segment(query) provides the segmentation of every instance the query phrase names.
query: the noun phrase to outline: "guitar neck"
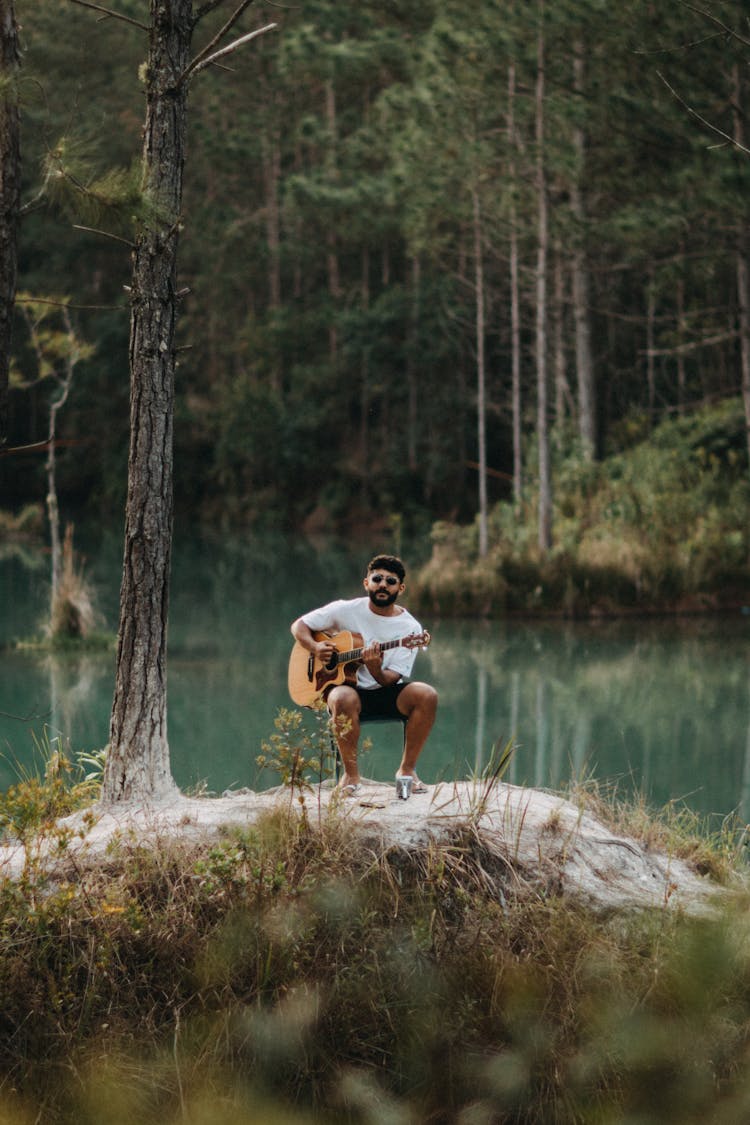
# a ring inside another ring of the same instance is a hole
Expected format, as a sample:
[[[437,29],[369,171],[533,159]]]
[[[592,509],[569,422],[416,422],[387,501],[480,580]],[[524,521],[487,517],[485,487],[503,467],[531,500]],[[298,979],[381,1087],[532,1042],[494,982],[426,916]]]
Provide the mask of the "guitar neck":
[[[365,647],[360,647],[344,652],[339,652],[337,658],[337,664],[341,664],[346,663],[360,659]],[[394,640],[380,643],[380,650],[383,651],[389,650],[400,646],[404,638]]]

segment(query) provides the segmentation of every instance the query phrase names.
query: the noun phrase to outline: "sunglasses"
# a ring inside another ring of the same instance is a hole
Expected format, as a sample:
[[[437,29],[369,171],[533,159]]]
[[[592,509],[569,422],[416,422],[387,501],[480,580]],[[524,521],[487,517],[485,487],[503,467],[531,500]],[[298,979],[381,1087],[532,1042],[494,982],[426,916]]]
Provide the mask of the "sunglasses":
[[[396,586],[400,583],[397,578],[389,576],[384,576],[380,574],[374,574],[370,576],[370,581],[376,584],[385,584],[390,587]]]

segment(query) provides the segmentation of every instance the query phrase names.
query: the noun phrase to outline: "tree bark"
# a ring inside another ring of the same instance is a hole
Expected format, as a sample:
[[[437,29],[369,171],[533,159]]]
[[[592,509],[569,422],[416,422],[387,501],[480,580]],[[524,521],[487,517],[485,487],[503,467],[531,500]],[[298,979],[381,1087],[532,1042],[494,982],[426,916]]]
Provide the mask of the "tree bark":
[[[131,388],[130,439],[123,575],[121,591],[115,689],[102,797],[104,802],[166,799],[177,792],[170,770],[167,730],[167,628],[172,530],[173,444],[177,253],[185,152],[187,83],[180,79],[188,65],[192,25],[192,0],[151,0],[151,36],[146,82],[147,103],[143,155],[143,192],[150,211],[136,239],[132,269],[130,353]]]
[[[654,423],[655,401],[655,320],[656,313],[655,282],[653,267],[648,270],[646,333],[647,366],[646,370],[647,384],[647,396],[648,426],[650,431]]]
[[[57,417],[69,396],[78,357],[73,328],[68,309],[63,307],[62,314],[69,343],[69,352],[65,360],[65,374],[59,382],[60,392],[57,398],[50,401],[47,437],[48,446],[46,464],[47,488],[46,503],[50,533],[51,567],[50,621],[52,621],[54,607],[59,592],[62,569],[62,539],[60,531],[60,519],[58,498],[56,484],[56,457]]]
[[[18,78],[20,62],[14,0],[0,0],[0,75],[2,82],[0,89],[0,446],[6,443],[8,423],[8,390],[13,318],[17,276],[17,233],[20,204],[21,159],[20,152],[20,126],[18,100]]]
[[[522,440],[521,352],[519,258],[516,193],[517,187],[515,112],[515,101],[516,79],[515,63],[511,63],[508,72],[508,119],[509,175],[511,187],[510,218],[510,307],[511,329],[512,400],[513,460],[513,492],[515,505],[520,505],[523,494]]]
[[[585,459],[591,460],[596,456],[597,442],[595,380],[591,338],[589,273],[584,241],[587,227],[587,217],[582,184],[585,180],[586,136],[582,126],[574,129],[574,146],[577,162],[571,193],[571,205],[577,227],[577,234],[572,263],[572,282],[574,313],[579,432]],[[574,63],[574,87],[582,106],[584,91],[584,46],[579,40],[575,46]]]
[[[266,202],[265,218],[268,253],[268,287],[269,313],[277,316],[281,308],[282,291],[281,286],[281,235],[279,189],[281,170],[281,154],[278,132],[275,126],[270,126],[268,132],[263,135],[263,174]],[[271,382],[274,393],[281,397],[282,392],[280,356],[277,351],[273,357],[271,371]]]
[[[537,162],[536,177],[538,216],[538,232],[536,282],[536,353],[537,375],[537,429],[539,486],[538,509],[538,541],[541,552],[548,552],[552,545],[552,496],[549,442],[547,356],[547,292],[548,230],[548,207],[544,152],[545,45],[544,28],[544,0],[539,0],[539,28],[537,46],[537,72],[535,97]]]
[[[564,430],[566,411],[571,406],[571,397],[567,374],[567,360],[565,342],[565,281],[563,259],[563,249],[558,239],[555,246],[554,261],[553,352],[554,360],[553,368],[554,374],[555,401],[554,414],[558,446],[562,443]]]
[[[419,256],[415,254],[411,260],[411,309],[410,342],[407,361],[407,385],[408,407],[407,442],[407,458],[409,471],[416,474],[418,468],[418,384],[417,367],[419,359],[418,339],[421,297],[421,262]]]
[[[740,342],[741,388],[744,408],[749,465],[750,463],[750,254],[748,248],[748,239],[746,226],[741,221],[737,234],[736,267],[738,310],[738,322]],[[740,150],[745,146],[742,79],[739,66],[735,64],[733,68],[733,129],[734,139]]]
[[[331,322],[329,326],[329,355],[332,366],[336,366],[338,358],[338,330],[336,322],[336,315],[341,296],[341,286],[336,232],[332,222],[329,222],[326,237],[327,255],[326,253],[329,292],[331,300]],[[337,117],[335,89],[333,79],[329,79],[325,85],[326,117],[329,135],[328,167],[331,183],[338,178],[336,150],[337,146]]]
[[[477,416],[479,499],[479,556],[484,559],[488,552],[488,505],[487,482],[486,417],[486,378],[484,270],[482,240],[482,225],[481,210],[478,189],[475,183],[472,191],[475,276],[475,326],[477,365]]]

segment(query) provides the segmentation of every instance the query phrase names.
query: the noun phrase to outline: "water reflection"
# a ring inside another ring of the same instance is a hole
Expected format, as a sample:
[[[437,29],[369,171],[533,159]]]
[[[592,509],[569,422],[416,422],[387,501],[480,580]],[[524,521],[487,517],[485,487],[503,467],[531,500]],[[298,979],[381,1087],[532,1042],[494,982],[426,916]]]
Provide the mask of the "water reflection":
[[[699,810],[725,812],[739,808],[747,816],[750,773],[748,758],[749,723],[747,653],[748,619],[736,618],[610,622],[598,624],[543,623],[491,625],[440,623],[434,628],[435,641],[429,652],[433,680],[441,690],[442,720],[464,765],[478,770],[488,758],[493,742],[513,737],[518,747],[508,778],[519,783],[557,786],[573,777],[594,776],[618,780],[625,789],[642,789],[658,803],[683,798]],[[471,748],[465,732],[473,734]]]
[[[680,798],[699,811],[724,814],[737,809],[750,820],[750,714],[747,649],[750,618],[630,621],[589,624],[433,622],[421,614],[434,639],[431,648],[418,656],[415,674],[434,683],[442,697],[438,723],[424,753],[421,770],[428,781],[482,771],[494,748],[513,738],[517,747],[506,777],[514,783],[558,787],[573,776],[617,780],[624,789],[642,789],[654,804]],[[257,777],[255,759],[280,707],[287,707],[286,670],[291,641],[287,626],[296,615],[336,594],[357,595],[362,561],[337,552],[325,555],[268,541],[260,547],[235,542],[176,548],[169,647],[169,735],[174,775],[182,787],[205,781],[211,790],[272,781]],[[75,748],[92,750],[106,743],[113,682],[113,655],[42,657],[0,648],[0,710],[17,718],[0,717],[0,750],[23,761],[31,753],[32,731],[69,736]],[[45,581],[14,558],[0,561],[0,591],[6,611],[0,621],[0,644],[23,633],[23,621],[35,621],[46,605]],[[100,587],[100,603],[111,626],[116,618],[119,550],[110,547],[89,561],[89,570]],[[373,749],[363,765],[370,777],[391,778],[400,751],[400,732],[387,726],[372,729]],[[0,773],[0,786],[13,780],[8,764]]]

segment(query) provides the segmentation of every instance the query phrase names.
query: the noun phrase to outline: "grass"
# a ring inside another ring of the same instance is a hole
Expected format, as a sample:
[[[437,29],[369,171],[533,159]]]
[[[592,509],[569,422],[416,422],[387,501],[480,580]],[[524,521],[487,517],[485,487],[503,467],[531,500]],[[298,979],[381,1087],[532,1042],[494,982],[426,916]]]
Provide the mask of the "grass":
[[[0,1122],[233,1124],[248,1122],[476,1123],[733,1122],[744,1120],[750,1097],[747,1057],[750,1022],[750,924],[746,896],[712,917],[690,918],[663,911],[593,913],[541,883],[531,886],[489,853],[470,824],[443,843],[383,850],[357,836],[338,813],[307,819],[285,802],[249,831],[228,831],[210,844],[161,839],[156,847],[122,839],[97,865],[79,866],[55,824],[55,815],[93,799],[101,764],[68,757],[0,797],[0,814],[13,835],[31,839],[35,828],[60,841],[60,865],[51,879],[32,852],[22,879],[0,884]],[[608,819],[609,826],[702,864],[715,855],[713,872],[727,878],[742,867],[742,844],[727,825],[711,836],[675,808],[656,815],[588,782],[573,795],[580,806]]]

